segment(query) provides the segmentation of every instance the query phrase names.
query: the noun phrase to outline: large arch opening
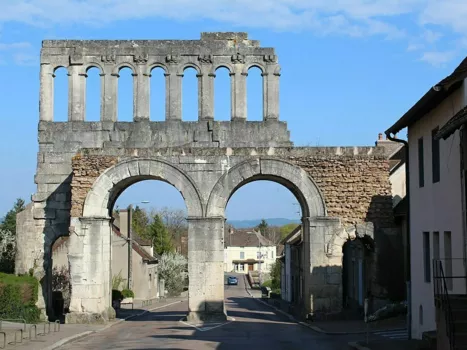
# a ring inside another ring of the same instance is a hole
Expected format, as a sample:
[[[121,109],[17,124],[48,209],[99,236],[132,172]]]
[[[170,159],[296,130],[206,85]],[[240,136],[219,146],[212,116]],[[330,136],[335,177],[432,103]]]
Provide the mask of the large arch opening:
[[[299,309],[309,313],[315,310],[334,309],[340,308],[342,301],[342,292],[341,263],[337,263],[336,267],[332,269],[327,268],[335,261],[325,253],[325,241],[340,224],[339,220],[328,218],[324,198],[318,187],[307,173],[302,169],[288,162],[274,158],[265,157],[248,159],[230,168],[218,181],[211,192],[207,206],[207,216],[216,216],[225,217],[227,204],[234,194],[244,186],[256,181],[265,180],[274,182],[285,187],[296,200],[300,209],[301,225],[291,230],[281,242],[285,249],[289,250],[289,254],[281,252],[280,262],[277,273],[280,277],[280,281],[275,284],[276,291],[280,288],[280,292],[285,300],[295,303]],[[245,266],[254,271],[257,261],[253,261],[251,269],[249,262],[245,262],[246,250],[245,255],[238,263],[243,264],[243,271],[248,283],[255,287],[262,284],[258,272],[256,280],[250,273],[245,271]],[[223,266],[228,270],[235,270],[235,261],[231,261],[233,267],[228,264]],[[259,234],[253,230],[253,240],[260,241]],[[258,247],[254,247],[260,259],[265,252],[261,252]],[[293,268],[296,273],[289,273]],[[227,235],[225,242],[230,239]],[[248,232],[243,235],[248,237]],[[331,298],[334,304],[331,305]]]
[[[88,317],[99,313],[103,319],[112,318],[112,309],[119,309],[124,298],[140,303],[164,295],[165,290],[170,290],[168,283],[162,286],[157,275],[163,265],[167,267],[174,258],[172,253],[186,251],[186,247],[177,247],[178,243],[187,245],[187,233],[182,230],[190,230],[184,219],[188,216],[199,217],[203,215],[203,208],[198,188],[188,175],[175,166],[162,160],[146,159],[135,159],[121,162],[104,171],[97,179],[88,193],[83,205],[82,216],[72,218],[72,227],[75,235],[71,234],[68,254],[70,265],[70,276],[73,284],[70,305],[70,317]],[[178,207],[175,213],[168,212],[167,207],[144,208],[144,204],[157,203],[157,192],[163,194],[159,197],[166,199],[169,188],[178,198],[178,203],[186,203],[186,209]],[[177,224],[181,232],[177,232],[180,236],[172,237],[166,227]],[[183,215],[179,222],[175,222],[174,215]],[[181,274],[186,277],[186,267]],[[142,271],[138,277],[136,273],[137,269]],[[158,190],[154,188],[154,184],[158,184]],[[89,289],[94,290],[90,295]],[[133,292],[122,291],[129,289]],[[147,197],[152,194],[152,198]]]
[[[281,266],[277,259],[283,252],[281,241],[300,225],[302,212],[299,202],[291,191],[281,184],[270,180],[255,180],[247,183],[238,188],[228,201],[226,209],[226,224],[224,236],[225,246],[224,259],[224,271],[226,275],[234,273],[241,278],[245,277],[251,288],[256,288],[260,286],[271,288],[274,293],[280,293],[281,285]]]

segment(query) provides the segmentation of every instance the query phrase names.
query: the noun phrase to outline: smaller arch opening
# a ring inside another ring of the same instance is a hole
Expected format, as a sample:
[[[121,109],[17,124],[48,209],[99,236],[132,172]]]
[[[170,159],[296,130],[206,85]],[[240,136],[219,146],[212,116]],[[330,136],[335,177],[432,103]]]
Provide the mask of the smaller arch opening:
[[[262,69],[257,66],[253,66],[248,69],[247,86],[247,119],[251,121],[263,121],[263,82]]]
[[[69,96],[69,81],[68,72],[67,68],[63,67],[57,67],[54,72],[54,122],[68,122]]]
[[[101,119],[101,74],[100,69],[96,67],[92,66],[87,69],[86,86],[86,100],[85,104],[86,108],[86,114],[85,121],[100,121]]]
[[[132,122],[134,114],[134,78],[132,68],[124,66],[119,69],[118,86],[118,95],[117,99],[118,103],[118,121]]]
[[[198,83],[197,70],[193,67],[187,66],[183,72],[184,76],[182,78],[182,121],[198,121],[199,112],[198,99]]]
[[[231,117],[231,83],[230,70],[226,67],[221,66],[216,69],[215,73],[216,75],[214,83],[214,119],[220,121],[230,121]]]
[[[165,70],[161,67],[156,66],[151,70],[150,85],[150,119],[154,121],[164,121],[166,112],[166,83]]]

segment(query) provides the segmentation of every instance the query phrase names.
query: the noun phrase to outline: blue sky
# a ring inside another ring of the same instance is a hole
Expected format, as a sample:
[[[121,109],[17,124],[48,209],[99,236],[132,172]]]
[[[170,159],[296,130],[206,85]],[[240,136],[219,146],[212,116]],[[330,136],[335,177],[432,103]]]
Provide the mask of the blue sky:
[[[10,208],[17,197],[28,199],[35,190],[34,175],[36,165],[39,82],[39,56],[41,41],[45,39],[198,39],[201,31],[247,31],[251,39],[259,40],[264,47],[275,47],[282,67],[281,86],[281,119],[287,121],[293,142],[297,145],[322,146],[373,145],[378,133],[384,131],[421,97],[430,87],[452,71],[465,55],[467,44],[467,2],[460,0],[261,0],[254,1],[190,0],[155,1],[143,0],[5,0],[0,15],[0,129],[2,133],[0,140],[0,217]],[[229,219],[248,219],[260,217],[296,217],[296,207],[289,192],[275,184],[253,183],[237,192],[228,205]],[[120,204],[148,200],[156,207],[167,206],[184,207],[178,192],[164,185],[142,183],[127,190],[119,200]],[[194,72],[187,71],[183,83],[184,120],[195,120],[197,107],[196,78]],[[261,111],[261,78],[258,72],[250,72],[248,79],[248,107],[250,119],[258,119]],[[216,119],[227,119],[229,110],[228,75],[220,71],[216,78]],[[121,120],[128,120],[131,113],[131,79],[128,72],[122,72],[119,96]],[[163,113],[163,82],[161,74],[152,74],[152,119],[157,120]],[[66,75],[57,71],[56,110],[57,120],[66,120]],[[99,87],[97,75],[91,72],[88,78],[88,113],[92,119],[97,117]],[[149,189],[156,194],[150,198],[141,198]]]

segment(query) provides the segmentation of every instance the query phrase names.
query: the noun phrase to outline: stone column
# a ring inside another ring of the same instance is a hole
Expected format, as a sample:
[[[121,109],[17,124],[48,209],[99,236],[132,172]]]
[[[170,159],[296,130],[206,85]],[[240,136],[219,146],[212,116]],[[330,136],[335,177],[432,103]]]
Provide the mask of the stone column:
[[[223,238],[225,217],[220,217],[198,218],[190,217],[188,220],[188,258],[189,280],[189,308],[188,321],[196,322],[202,320],[225,320],[226,316],[224,306],[224,274],[223,270],[224,258],[224,245]]]
[[[69,100],[68,102],[69,106],[68,110],[69,116],[68,121],[85,121],[85,108],[86,86],[86,80],[87,74],[83,70],[83,66],[79,65],[71,65],[68,72],[69,80]]]
[[[70,313],[66,315],[66,323],[103,323],[114,316],[114,311],[111,305],[111,232],[110,218],[72,218],[70,227],[69,250],[68,255],[70,267],[70,278],[72,282],[72,289],[70,307]]]
[[[334,311],[339,311],[342,307],[342,268],[341,257],[331,257],[326,254],[327,251],[326,246],[329,239],[340,225],[339,219],[330,217],[314,217],[312,218],[302,218],[304,257],[304,305],[307,311],[315,313]]]
[[[165,73],[166,79],[166,120],[182,120],[181,100],[182,102],[182,82],[183,74],[177,73],[175,65],[169,68],[169,73]]]
[[[263,120],[279,120],[279,79],[280,73],[276,70],[271,70],[270,72],[266,72],[262,74],[263,78]]]
[[[199,116],[200,120],[214,120],[214,82],[215,74],[211,73],[212,65],[202,65],[202,73],[198,75],[199,82],[198,89],[199,111]]]
[[[102,95],[102,100],[101,105],[102,109],[101,120],[104,121],[110,121],[114,122],[117,121],[117,111],[118,89],[118,83],[119,73],[110,73],[110,66],[108,72],[104,74],[102,89],[101,93]]]
[[[53,121],[54,117],[54,74],[52,66],[47,63],[43,63],[45,64],[41,64],[40,73],[40,121]]]
[[[134,83],[135,87],[134,104],[134,118],[139,120],[144,119],[149,120],[150,111],[150,75],[146,73],[146,65],[137,65],[137,74],[135,74],[135,78]]]
[[[248,74],[243,72],[243,64],[235,64],[235,72],[230,73],[231,77],[231,106],[232,110],[231,117],[232,120],[246,120],[247,116],[247,105],[246,101],[247,97],[246,86],[246,78]]]

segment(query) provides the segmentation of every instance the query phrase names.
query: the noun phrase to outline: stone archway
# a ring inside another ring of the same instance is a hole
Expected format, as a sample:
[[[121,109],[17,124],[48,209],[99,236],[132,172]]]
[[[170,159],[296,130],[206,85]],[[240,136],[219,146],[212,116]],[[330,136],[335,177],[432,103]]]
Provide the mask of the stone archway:
[[[200,192],[193,180],[182,170],[167,161],[152,159],[131,159],[119,163],[108,169],[99,176],[88,193],[83,208],[83,217],[105,217],[109,216],[110,211],[119,195],[128,187],[137,182],[145,180],[152,179],[164,181],[174,186],[182,195],[187,206],[188,216],[198,217],[203,215],[203,207]]]
[[[329,295],[322,297],[321,291],[331,283],[328,274],[329,259],[326,255],[324,243],[332,230],[341,223],[338,219],[328,217],[324,197],[319,188],[310,176],[301,168],[281,159],[265,157],[258,157],[249,159],[238,164],[230,169],[217,181],[212,190],[206,208],[207,217],[224,217],[227,204],[232,195],[241,187],[247,183],[259,180],[269,180],[281,184],[290,190],[296,197],[302,209],[303,264],[301,291],[302,298],[300,302],[302,310],[313,310],[322,309],[322,305],[331,305]],[[341,304],[339,289],[330,287],[332,298],[340,299],[335,304]]]
[[[224,216],[225,209],[228,202],[232,195],[242,186],[250,182],[258,180],[270,180],[276,182],[285,186],[294,194],[301,206],[302,210],[302,216],[306,218],[313,217],[321,217],[326,216],[326,207],[323,195],[311,177],[301,168],[282,160],[275,158],[254,158],[244,161],[228,170],[217,182],[211,192],[207,205],[207,216]]]
[[[87,194],[82,207],[82,217],[71,217],[69,252],[70,274],[72,282],[72,292],[70,306],[70,313],[66,315],[68,323],[89,323],[104,322],[115,314],[111,304],[111,212],[114,204],[119,195],[129,186],[139,181],[150,179],[155,179],[167,182],[179,190],[185,201],[189,217],[198,217],[203,215],[203,206],[199,192],[195,184],[185,172],[166,161],[155,159],[132,159],[118,163],[104,171],[97,179]]]

